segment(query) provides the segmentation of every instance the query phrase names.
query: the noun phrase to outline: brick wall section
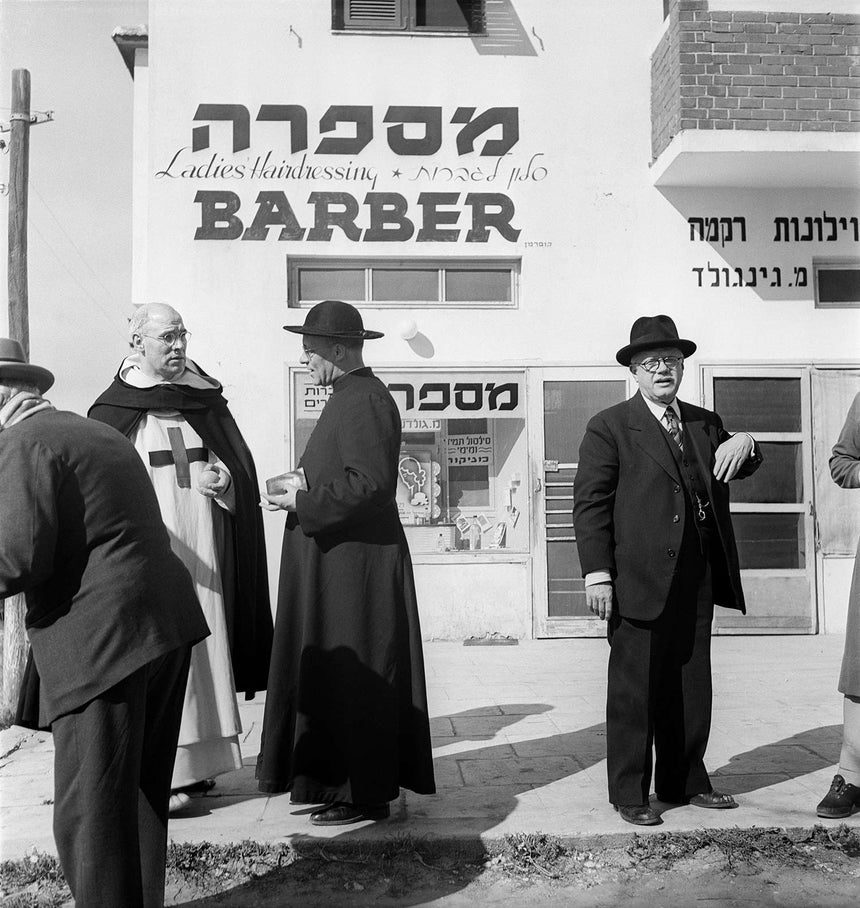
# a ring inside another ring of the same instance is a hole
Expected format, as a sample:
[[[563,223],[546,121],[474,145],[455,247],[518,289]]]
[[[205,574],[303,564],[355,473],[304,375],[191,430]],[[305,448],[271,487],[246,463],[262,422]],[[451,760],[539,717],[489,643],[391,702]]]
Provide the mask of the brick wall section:
[[[824,13],[710,11],[707,0],[672,0],[668,28],[652,58],[652,155],[655,159],[681,129],[723,129],[836,132],[860,131],[860,15]]]

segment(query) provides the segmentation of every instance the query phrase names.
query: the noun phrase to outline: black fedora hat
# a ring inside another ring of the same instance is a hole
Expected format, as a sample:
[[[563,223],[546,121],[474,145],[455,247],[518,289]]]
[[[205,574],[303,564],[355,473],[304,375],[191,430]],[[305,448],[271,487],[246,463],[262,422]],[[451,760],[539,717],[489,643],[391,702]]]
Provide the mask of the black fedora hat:
[[[680,338],[674,322],[670,316],[660,314],[655,316],[643,316],[635,320],[630,332],[630,343],[620,349],[616,355],[617,362],[625,366],[629,366],[632,358],[636,353],[646,350],[664,347],[675,347],[686,357],[695,352],[697,346],[693,341]]]
[[[283,326],[285,330],[298,334],[349,339],[376,339],[384,336],[382,332],[364,329],[361,313],[353,305],[337,300],[324,300],[310,309],[302,326]]]
[[[48,370],[42,367],[30,364],[26,360],[22,345],[16,340],[5,338],[0,338],[0,384],[9,379],[16,379],[36,386],[41,393],[45,393],[54,383],[54,375]]]

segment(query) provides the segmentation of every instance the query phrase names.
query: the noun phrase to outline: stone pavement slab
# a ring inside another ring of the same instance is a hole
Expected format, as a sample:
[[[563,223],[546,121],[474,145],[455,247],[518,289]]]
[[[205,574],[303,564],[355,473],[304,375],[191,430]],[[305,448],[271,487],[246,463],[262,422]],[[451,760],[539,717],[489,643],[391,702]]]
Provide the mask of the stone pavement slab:
[[[307,808],[289,804],[289,795],[266,795],[257,791],[252,770],[259,745],[263,708],[262,698],[242,704],[244,769],[221,777],[212,793],[195,799],[187,810],[170,818],[170,837],[175,841],[317,841],[369,842],[404,835],[478,844],[515,832],[543,832],[569,839],[628,834],[635,829],[621,820],[607,802],[606,789],[604,704],[608,647],[603,639],[522,641],[518,646],[465,646],[447,641],[424,645],[438,794],[431,797],[402,792],[389,821],[327,829],[310,826]],[[732,827],[807,827],[819,822],[814,807],[828,789],[839,758],[843,701],[836,688],[844,638],[839,636],[717,637],[713,642],[714,686],[713,727],[707,761],[716,787],[736,795],[742,804],[737,810],[719,811],[664,805],[664,825],[636,830],[642,833]],[[52,853],[53,748],[50,735],[13,728],[0,733],[0,855],[15,859],[33,848]],[[860,812],[846,822],[860,827]]]

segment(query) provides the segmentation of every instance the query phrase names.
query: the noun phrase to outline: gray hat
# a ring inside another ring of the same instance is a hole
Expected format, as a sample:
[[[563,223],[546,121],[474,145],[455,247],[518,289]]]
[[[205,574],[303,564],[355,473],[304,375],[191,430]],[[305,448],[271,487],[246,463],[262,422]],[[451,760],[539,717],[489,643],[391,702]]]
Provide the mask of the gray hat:
[[[30,384],[35,384],[41,393],[45,393],[54,383],[54,376],[50,371],[42,367],[30,364],[26,360],[22,346],[18,341],[8,338],[0,338],[0,383],[3,383],[4,379],[14,379]]]

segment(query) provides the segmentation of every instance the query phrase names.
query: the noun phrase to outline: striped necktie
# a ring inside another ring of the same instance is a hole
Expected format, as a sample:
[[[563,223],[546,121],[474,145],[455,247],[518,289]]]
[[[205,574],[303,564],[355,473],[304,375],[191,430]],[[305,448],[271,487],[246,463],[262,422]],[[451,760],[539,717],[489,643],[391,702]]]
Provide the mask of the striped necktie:
[[[664,417],[669,434],[673,437],[679,448],[683,451],[683,432],[673,406],[668,406],[665,411]]]

